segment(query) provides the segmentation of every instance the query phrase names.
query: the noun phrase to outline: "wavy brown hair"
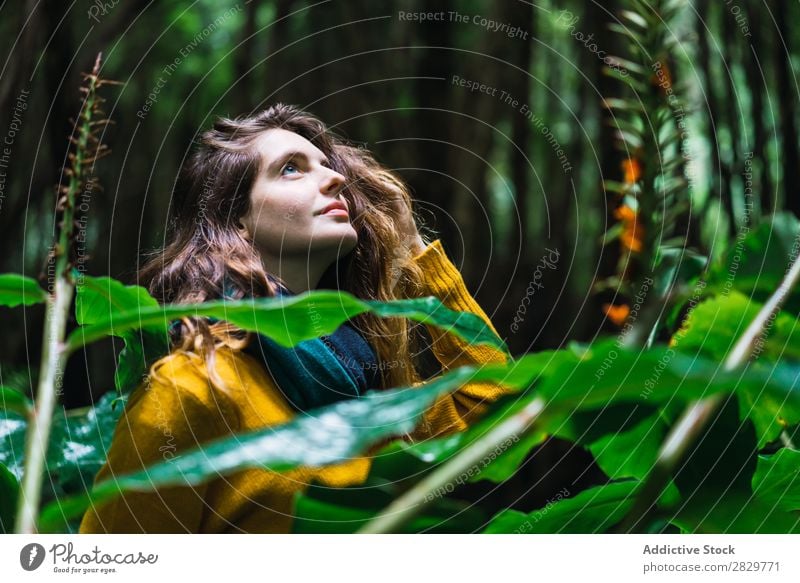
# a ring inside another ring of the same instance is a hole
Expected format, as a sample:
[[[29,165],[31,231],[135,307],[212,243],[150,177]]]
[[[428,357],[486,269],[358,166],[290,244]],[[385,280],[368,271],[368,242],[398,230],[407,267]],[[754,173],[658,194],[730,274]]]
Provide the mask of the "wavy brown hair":
[[[276,292],[274,283],[267,275],[253,242],[238,220],[249,211],[251,188],[262,161],[253,143],[265,131],[279,127],[305,137],[328,157],[332,168],[347,178],[342,194],[347,200],[359,240],[354,250],[331,265],[321,278],[318,288],[340,289],[365,300],[390,300],[416,296],[421,289],[422,273],[398,233],[393,201],[399,198],[411,208],[409,189],[398,176],[377,162],[368,150],[353,146],[327,128],[319,118],[292,105],[278,103],[254,115],[234,119],[218,118],[212,129],[201,134],[198,147],[184,163],[176,182],[165,247],[150,254],[138,273],[138,279],[160,303],[194,303],[222,298],[223,278],[233,287],[236,300],[245,296],[272,297]],[[403,318],[379,318],[367,312],[354,317],[351,321],[377,353],[383,388],[410,385],[421,380],[414,364],[418,338],[415,325]],[[216,348],[225,345],[237,350],[247,345],[252,335],[223,322],[211,325],[205,319],[183,318],[172,339],[172,348],[205,358],[210,377],[220,383],[213,366]]]

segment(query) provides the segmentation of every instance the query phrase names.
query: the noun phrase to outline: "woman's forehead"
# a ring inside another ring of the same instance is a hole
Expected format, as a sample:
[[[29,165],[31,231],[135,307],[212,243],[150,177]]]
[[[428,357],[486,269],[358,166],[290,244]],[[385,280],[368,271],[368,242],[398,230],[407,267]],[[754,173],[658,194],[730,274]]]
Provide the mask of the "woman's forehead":
[[[325,154],[311,142],[304,137],[296,133],[286,130],[278,128],[274,128],[264,132],[257,138],[256,146],[262,157],[268,162],[279,159],[290,152],[298,152],[305,153],[310,159],[325,159]]]

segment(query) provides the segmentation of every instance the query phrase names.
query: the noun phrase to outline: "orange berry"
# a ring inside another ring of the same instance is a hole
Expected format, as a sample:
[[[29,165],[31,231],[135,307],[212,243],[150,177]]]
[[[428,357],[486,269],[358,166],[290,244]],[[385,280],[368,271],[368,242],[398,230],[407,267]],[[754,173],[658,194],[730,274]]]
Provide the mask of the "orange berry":
[[[621,166],[624,178],[623,179],[626,184],[635,184],[641,179],[642,173],[641,164],[634,158],[629,158],[622,161]]]
[[[602,305],[604,312],[611,322],[618,326],[622,326],[627,319],[630,312],[630,309],[628,305],[614,305],[607,303]]]

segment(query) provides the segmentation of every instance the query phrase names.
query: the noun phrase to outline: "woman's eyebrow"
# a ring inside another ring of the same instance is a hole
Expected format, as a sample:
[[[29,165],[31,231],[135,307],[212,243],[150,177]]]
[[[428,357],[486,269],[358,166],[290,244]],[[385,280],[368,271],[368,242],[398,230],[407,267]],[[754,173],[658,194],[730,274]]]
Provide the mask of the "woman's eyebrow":
[[[291,158],[298,158],[308,162],[308,156],[305,152],[295,150],[287,152],[280,156],[268,166],[268,171],[273,171],[281,166]],[[320,163],[326,167],[330,167],[330,162],[324,155]]]

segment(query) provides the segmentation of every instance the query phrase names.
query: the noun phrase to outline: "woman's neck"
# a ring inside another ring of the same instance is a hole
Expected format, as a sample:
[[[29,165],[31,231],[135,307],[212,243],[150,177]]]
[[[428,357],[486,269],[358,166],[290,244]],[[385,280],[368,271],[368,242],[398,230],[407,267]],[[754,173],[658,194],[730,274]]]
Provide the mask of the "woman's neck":
[[[280,278],[291,294],[297,294],[316,289],[324,272],[330,267],[330,262],[314,262],[307,256],[297,257],[283,255],[278,258],[265,257],[261,255],[265,270]]]

